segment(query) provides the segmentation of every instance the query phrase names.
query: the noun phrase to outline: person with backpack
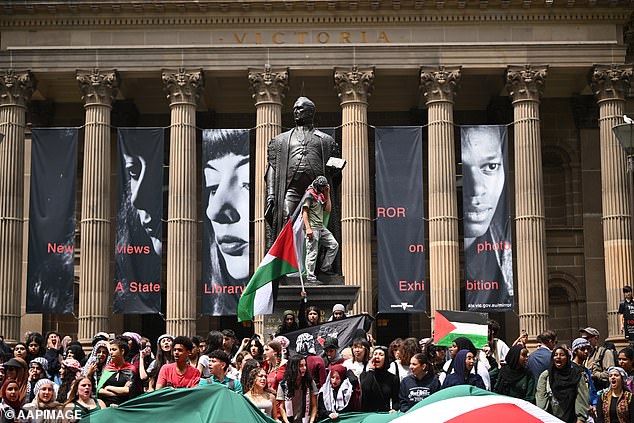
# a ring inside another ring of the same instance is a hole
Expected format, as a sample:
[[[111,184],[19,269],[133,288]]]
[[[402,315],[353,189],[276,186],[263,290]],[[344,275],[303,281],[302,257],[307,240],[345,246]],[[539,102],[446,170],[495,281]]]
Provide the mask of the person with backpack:
[[[201,378],[198,386],[207,386],[211,384],[221,384],[225,386],[230,390],[239,394],[243,394],[242,386],[239,380],[230,378],[227,374],[229,370],[230,362],[228,354],[224,351],[219,349],[211,352],[209,355],[209,367],[211,376],[208,378]]]
[[[618,356],[614,344],[606,342],[603,347],[598,346],[599,342],[599,331],[591,326],[580,330],[581,337],[590,342],[592,349],[588,356],[585,363],[585,367],[591,370],[594,384],[597,389],[597,391],[609,387],[608,374],[608,369],[616,365]]]

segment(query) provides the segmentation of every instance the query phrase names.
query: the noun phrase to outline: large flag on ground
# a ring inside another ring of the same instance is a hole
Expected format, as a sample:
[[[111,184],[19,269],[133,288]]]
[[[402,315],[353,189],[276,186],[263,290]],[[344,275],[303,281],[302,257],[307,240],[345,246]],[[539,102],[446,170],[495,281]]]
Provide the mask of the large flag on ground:
[[[465,337],[471,340],[476,348],[483,348],[488,342],[488,317],[486,313],[456,311],[436,310],[434,318],[434,344],[448,347],[452,345],[453,340],[459,337]]]
[[[118,407],[112,407],[93,412],[82,419],[83,422],[98,423],[140,423],[168,421],[176,423],[210,423],[246,422],[253,423],[272,423],[276,421],[267,416],[245,397],[230,390],[220,384],[210,384],[202,387],[177,389],[165,388],[141,395],[122,404]]]
[[[512,421],[526,423],[562,423],[562,421],[536,406],[524,400],[500,395],[468,385],[462,385],[444,389],[421,401],[405,413],[398,412],[394,413],[344,413],[339,415],[337,422],[342,423],[418,423],[423,421],[427,423],[478,423],[488,421]],[[332,421],[329,418],[320,422]]]
[[[273,281],[287,274],[303,271],[303,251],[304,239],[303,222],[301,216],[301,206],[306,195],[304,195],[293,215],[286,223],[270,249],[254,273],[238,302],[238,321],[251,321],[256,314],[273,314]]]

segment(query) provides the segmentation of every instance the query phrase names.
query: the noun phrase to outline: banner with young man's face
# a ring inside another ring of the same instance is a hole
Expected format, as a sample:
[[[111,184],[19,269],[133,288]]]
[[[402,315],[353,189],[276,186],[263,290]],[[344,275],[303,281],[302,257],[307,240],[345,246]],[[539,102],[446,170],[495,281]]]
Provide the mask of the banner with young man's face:
[[[115,245],[115,274],[113,298],[113,313],[146,314],[159,313],[161,309],[162,273],[163,184],[164,128],[159,128],[118,128],[119,162],[119,190]]]
[[[510,211],[507,186],[508,176],[507,143],[507,126],[461,126],[461,135],[463,190],[463,205],[466,303],[469,311],[499,311],[512,310],[514,296],[513,279],[511,225]]]
[[[78,130],[74,128],[34,128],[32,132],[29,225],[26,313],[73,313],[74,262],[75,206]]]
[[[379,304],[378,311],[384,313],[403,313],[426,311],[426,287],[424,249],[423,167],[422,140],[422,127],[384,127],[375,129],[377,247]]]
[[[250,230],[250,138],[248,129],[209,129],[203,131],[202,160],[202,195],[203,221],[202,262],[202,314],[215,316],[236,315],[238,300],[248,282],[250,274],[249,246]]]

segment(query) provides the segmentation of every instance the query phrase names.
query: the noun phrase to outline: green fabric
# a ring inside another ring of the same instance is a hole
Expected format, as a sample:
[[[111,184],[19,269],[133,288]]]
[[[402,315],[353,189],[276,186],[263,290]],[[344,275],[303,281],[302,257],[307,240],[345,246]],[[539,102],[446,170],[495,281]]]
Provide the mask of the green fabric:
[[[165,388],[139,396],[124,403],[117,408],[109,408],[95,412],[82,419],[81,422],[109,423],[149,423],[156,422],[221,423],[236,422],[238,416],[240,422],[259,423],[276,423],[273,419],[266,416],[254,405],[242,395],[230,391],[227,387],[217,384],[213,384],[202,387],[177,389]]]
[[[115,372],[116,371],[110,370],[104,370],[101,375],[96,388],[97,398],[99,398],[99,391]]]

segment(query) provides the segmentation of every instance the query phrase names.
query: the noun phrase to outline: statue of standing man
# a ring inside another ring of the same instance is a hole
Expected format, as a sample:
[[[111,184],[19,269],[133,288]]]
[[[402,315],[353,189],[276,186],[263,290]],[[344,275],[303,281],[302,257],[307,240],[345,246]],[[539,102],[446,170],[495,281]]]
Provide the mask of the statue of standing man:
[[[314,128],[315,103],[305,97],[299,97],[292,108],[296,127],[279,135],[271,140],[268,145],[268,165],[266,173],[267,197],[266,201],[265,218],[272,230],[271,237],[267,237],[267,249],[281,230],[287,218],[293,213],[310,184],[319,176],[326,176],[329,180],[333,175],[327,174],[326,164],[330,158],[338,156],[338,146],[332,137]]]

